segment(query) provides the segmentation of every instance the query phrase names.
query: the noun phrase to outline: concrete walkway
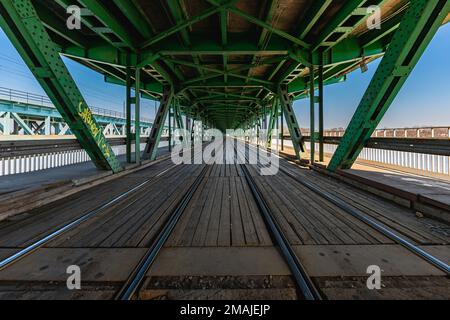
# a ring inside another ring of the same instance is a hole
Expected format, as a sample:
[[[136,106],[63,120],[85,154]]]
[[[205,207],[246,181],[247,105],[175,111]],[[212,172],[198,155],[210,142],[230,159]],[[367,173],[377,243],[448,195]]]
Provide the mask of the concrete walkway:
[[[9,175],[0,177],[0,195],[26,189],[49,185],[65,181],[84,179],[106,172],[96,168],[94,164],[90,161],[88,162],[80,163],[62,167],[54,168],[21,174]],[[168,152],[168,147],[159,148],[159,155],[162,155]],[[125,155],[118,156],[119,160],[124,166],[126,162]]]

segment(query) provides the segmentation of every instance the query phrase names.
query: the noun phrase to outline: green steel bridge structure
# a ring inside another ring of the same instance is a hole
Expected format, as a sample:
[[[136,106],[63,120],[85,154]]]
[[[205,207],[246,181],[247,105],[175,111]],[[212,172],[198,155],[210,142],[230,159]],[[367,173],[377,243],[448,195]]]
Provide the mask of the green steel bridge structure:
[[[140,144],[140,129],[131,134],[132,110],[136,129],[140,127],[140,103],[142,98],[157,99],[160,104],[143,157],[153,160],[168,116],[174,116],[178,127],[183,127],[182,116],[202,122],[206,127],[219,129],[254,128],[264,119],[270,119],[266,125],[272,131],[280,116],[286,121],[297,158],[306,157],[305,139],[300,130],[293,107],[293,100],[310,99],[311,142],[319,142],[318,158],[323,159],[323,134],[324,86],[345,81],[347,74],[361,68],[376,59],[382,59],[329,165],[330,170],[351,167],[407,79],[440,26],[450,20],[450,1],[442,0],[144,0],[0,0],[0,24],[73,133],[97,167],[118,172],[121,166],[61,57],[68,57],[104,75],[106,82],[126,86],[128,160],[131,161],[131,143]],[[315,161],[315,143],[311,143],[310,160]],[[136,152],[135,161],[140,162],[141,153]],[[318,117],[319,128],[314,128]]]

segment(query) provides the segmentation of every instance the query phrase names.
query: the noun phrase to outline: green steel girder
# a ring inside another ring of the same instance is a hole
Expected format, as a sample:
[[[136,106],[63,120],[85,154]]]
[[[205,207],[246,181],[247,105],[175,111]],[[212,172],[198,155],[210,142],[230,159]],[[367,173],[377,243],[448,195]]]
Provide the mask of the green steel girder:
[[[346,169],[351,167],[368,139],[369,139],[410,74],[450,10],[450,1],[440,0],[433,1],[421,0],[412,0],[408,9],[393,37],[392,41],[357,109],[349,125],[343,138],[329,165],[329,169],[333,171],[339,168]]]
[[[281,30],[274,27],[268,23],[250,15],[235,7],[231,3],[224,7],[219,1],[213,0],[206,0],[211,4],[218,7],[222,7],[223,9],[228,11],[243,18],[248,21],[265,29],[272,33],[280,36],[303,48],[308,49],[309,45],[305,42],[301,40],[297,37],[293,36],[286,32]]]
[[[281,107],[284,114],[285,118],[290,134],[292,143],[295,151],[296,157],[300,160],[306,156],[306,149],[304,140],[293,108],[293,104],[288,92],[286,86],[280,86],[278,95],[280,100]]]
[[[126,12],[126,16],[128,17],[130,22],[139,33],[141,34],[143,38],[148,39],[154,35],[150,25],[144,16],[144,15],[139,9],[133,1],[127,0],[112,0],[116,5],[122,12]]]
[[[81,19],[82,23],[90,29],[106,42],[117,48],[121,50],[123,50],[123,44],[121,44],[117,43],[110,38],[107,33],[104,32],[103,29],[93,23],[87,19],[88,17],[87,18],[82,16]],[[55,2],[56,3],[66,10],[69,6],[73,5],[73,1],[71,0],[54,0]],[[117,34],[116,37],[118,37]]]
[[[312,47],[313,51],[317,50],[320,46],[324,45],[327,39],[334,33],[335,33],[337,28],[341,26],[344,22],[354,14],[355,10],[362,6],[367,0],[348,0],[343,7],[339,10],[338,14],[334,17],[332,21],[328,22],[325,28],[319,35],[314,38],[314,43]],[[359,14],[364,17],[367,15],[363,15]]]
[[[318,102],[315,95],[315,72],[314,67],[310,67],[309,70],[309,83],[310,113],[310,163],[314,165],[315,159],[315,145],[316,141],[315,118],[315,104]]]
[[[156,81],[149,82],[145,83],[141,81],[141,86],[140,84],[141,92],[145,93],[150,92],[157,93],[161,95],[163,94],[163,85],[160,83]],[[125,86],[126,84],[126,80],[120,79],[116,77],[110,76],[105,76],[105,82],[113,84]]]
[[[37,12],[39,16],[45,27],[60,36],[73,45],[83,48],[88,48],[91,44],[79,31],[73,30],[69,31],[65,23],[61,20],[55,19],[50,9],[39,2],[34,3]]]
[[[143,159],[155,160],[156,158],[159,144],[169,110],[173,99],[173,87],[164,87],[164,93],[158,110],[155,119],[150,135],[147,142],[145,150],[143,154]]]
[[[207,67],[198,64],[187,62],[189,61],[178,60],[176,59],[164,58],[163,61],[186,66],[203,70],[218,74],[219,76],[226,75],[236,78],[243,79],[250,81],[258,82],[269,85],[273,85],[273,83],[265,80],[247,76],[239,74],[229,71],[214,69],[216,68]],[[189,82],[192,83],[192,80]]]
[[[278,97],[274,97],[271,109],[270,110],[270,116],[267,133],[267,148],[271,149],[272,143],[272,137],[273,131],[275,128],[276,123],[278,118],[279,112],[278,113],[279,107],[279,101]]]
[[[179,101],[175,101],[173,105],[174,106],[173,111],[174,109],[174,118],[178,129],[184,129],[184,124],[182,120],[182,116],[181,109]]]
[[[182,89],[177,92],[177,96],[181,91],[192,88],[227,88],[225,87],[232,88],[265,88],[272,92],[276,92],[275,86],[271,85],[261,84],[263,83],[251,81],[247,83],[241,79],[228,79],[228,82],[224,82],[221,80],[215,80],[209,81],[205,84],[200,83],[190,84],[186,84],[182,83],[179,89]]]
[[[82,4],[95,15],[96,18],[98,19],[114,33],[123,43],[134,51],[136,48],[138,43],[138,39],[120,22],[114,17],[112,13],[101,1],[97,0],[78,0]]]
[[[299,30],[298,39],[304,39],[324,12],[329,6],[332,2],[332,0],[315,0],[305,15],[309,19],[304,19],[299,25],[296,29]]]
[[[288,92],[290,93],[303,92],[309,89],[308,83],[305,83],[304,79],[302,77],[301,79],[297,79],[292,82],[288,85]],[[341,76],[337,77],[334,76],[324,82],[325,85],[329,85],[339,83],[345,81],[346,77],[345,76]],[[318,81],[316,78],[315,83],[315,87],[319,86],[318,85]]]
[[[221,6],[211,8],[199,15],[179,22],[171,28],[165,31],[161,32],[156,36],[152,38],[147,41],[146,40],[140,49],[144,49],[154,44],[163,40],[171,35],[181,31],[196,23],[205,19],[212,15],[213,15],[230,6],[231,6],[239,0],[230,0],[223,4],[219,5]]]
[[[30,0],[1,0],[0,5],[0,24],[7,35],[34,75],[80,142],[80,145],[84,148],[98,168],[112,170],[116,172],[121,170],[121,165],[115,156],[100,127],[95,120],[90,110],[60,56],[57,47],[51,40],[43,24]]]
[[[284,44],[276,45],[270,45],[266,48],[258,48],[256,44],[252,44],[250,40],[234,39],[226,47],[222,47],[220,43],[212,42],[207,39],[195,41],[191,39],[192,48],[180,44],[175,42],[171,42],[165,47],[156,47],[151,51],[145,50],[138,56],[132,52],[130,56],[131,65],[137,65],[144,66],[150,64],[159,59],[164,59],[164,56],[189,55],[254,55],[258,54],[263,55],[271,55],[275,57],[260,60],[260,64],[271,64],[284,62],[288,54],[297,56],[296,59],[311,63],[318,64],[319,54],[314,52],[312,56],[314,61],[308,61],[309,57],[304,56],[305,52],[292,50]],[[329,65],[346,62],[361,58],[363,56],[367,57],[384,52],[387,43],[378,39],[369,45],[354,38],[347,38],[328,51],[324,58],[324,64]],[[126,67],[127,63],[127,53],[122,51],[111,45],[105,44],[97,45],[93,44],[86,48],[74,45],[61,48],[61,52],[66,55],[113,65]],[[247,64],[247,68],[230,70],[230,72],[235,72],[248,70],[252,66]],[[366,41],[371,42],[373,37],[377,35],[369,33]],[[210,77],[219,77],[221,74],[215,74]],[[392,33],[393,30],[387,30],[386,34]],[[207,80],[208,78],[198,80],[198,81]],[[172,51],[167,51],[169,46]],[[273,43],[273,36],[270,43]],[[298,57],[301,53],[302,57]]]

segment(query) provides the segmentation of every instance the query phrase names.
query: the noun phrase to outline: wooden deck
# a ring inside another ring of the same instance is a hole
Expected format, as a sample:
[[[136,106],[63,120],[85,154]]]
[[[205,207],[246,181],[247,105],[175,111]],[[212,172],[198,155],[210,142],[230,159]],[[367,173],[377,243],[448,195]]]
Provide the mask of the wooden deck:
[[[0,222],[0,258],[4,258],[44,236],[62,224],[75,219],[150,178],[145,187],[133,193],[9,267],[0,272],[0,298],[50,298],[111,299],[153,242],[160,229],[198,175],[206,168],[205,175],[149,273],[140,297],[181,299],[190,298],[277,298],[296,299],[296,294],[289,269],[272,241],[256,202],[239,165],[173,165],[169,159],[141,171],[130,174],[112,183],[107,183],[79,193],[60,201]],[[361,299],[394,297],[401,290],[400,298],[450,298],[450,282],[443,272],[305,187],[281,171],[273,176],[259,176],[256,166],[247,165],[265,199],[293,248],[324,295],[331,300],[352,296]],[[298,167],[282,159],[279,164],[292,175],[311,182],[342,199],[368,216],[376,219],[406,239],[449,263],[450,259],[450,225],[429,218],[418,217],[414,211],[311,170]],[[374,264],[384,269],[383,275],[392,286],[377,294],[362,287],[367,278],[366,267]],[[82,291],[70,293],[64,290],[66,275],[65,268],[70,264],[82,265],[85,287]]]

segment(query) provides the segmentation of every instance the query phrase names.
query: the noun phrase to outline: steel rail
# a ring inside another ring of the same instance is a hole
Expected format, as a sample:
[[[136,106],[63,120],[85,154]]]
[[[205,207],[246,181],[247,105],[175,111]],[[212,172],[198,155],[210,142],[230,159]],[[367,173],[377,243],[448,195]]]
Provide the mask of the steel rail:
[[[370,218],[358,210],[354,208],[341,199],[329,193],[318,188],[318,187],[307,181],[300,179],[285,169],[280,167],[279,170],[297,182],[301,184],[310,190],[319,195],[340,208],[349,214],[368,225],[385,236],[397,243],[400,244],[410,251],[427,261],[447,274],[450,275],[450,266],[441,260],[423,250],[409,241],[403,238],[388,228],[384,226],[375,219]]]
[[[205,166],[195,180],[189,189],[180,201],[178,205],[162,228],[152,245],[141,260],[117,295],[115,300],[131,300],[140,286],[148,270],[155,260],[158,254],[171,234],[186,208],[199,186],[205,175],[207,170],[207,166]]]
[[[320,300],[322,299],[320,294],[307,273],[305,268],[297,256],[288,240],[284,234],[281,227],[277,221],[274,215],[271,211],[257,185],[250,173],[246,165],[240,165],[247,183],[251,190],[257,204],[257,205],[261,212],[266,225],[274,241],[280,249],[281,253],[289,267],[296,282],[298,288],[306,300]],[[244,153],[244,155],[246,162],[248,159]]]
[[[115,204],[129,195],[141,189],[149,183],[153,182],[164,174],[178,166],[176,165],[163,170],[153,177],[146,180],[138,185],[119,195],[98,207],[76,219],[60,227],[56,230],[31,244],[18,252],[0,261],[0,270],[3,270],[27,255],[35,251],[64,233],[78,226],[92,217]]]
[[[310,182],[300,179],[285,169],[280,166],[278,169],[292,179],[306,187],[310,190],[329,201],[343,210],[357,219],[363,222],[390,239],[404,247],[411,252],[422,258],[448,275],[450,275],[450,266],[446,263],[405,239],[400,236],[393,231],[383,225],[375,219],[367,217],[366,215],[345,202],[345,201],[327,192],[322,190]],[[292,164],[292,162],[284,157],[283,158]],[[252,147],[256,149],[253,145]]]

